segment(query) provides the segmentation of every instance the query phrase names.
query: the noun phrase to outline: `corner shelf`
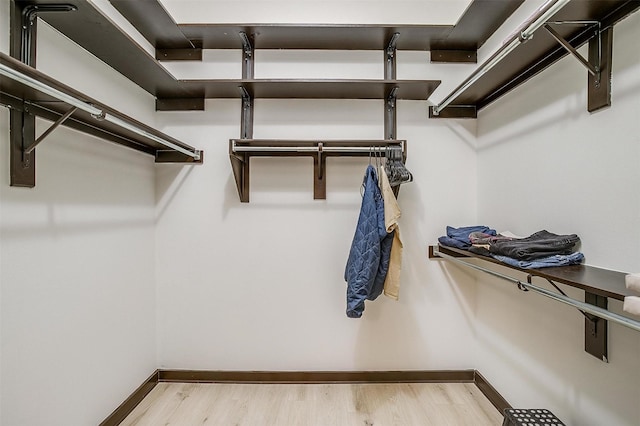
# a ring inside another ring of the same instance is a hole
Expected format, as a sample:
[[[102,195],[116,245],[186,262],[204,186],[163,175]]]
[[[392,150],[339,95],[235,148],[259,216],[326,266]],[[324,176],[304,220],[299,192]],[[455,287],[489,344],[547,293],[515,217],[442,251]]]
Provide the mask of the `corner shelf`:
[[[446,246],[429,246],[429,259],[445,259],[489,274],[516,284],[523,290],[533,290],[546,296],[561,302],[578,308],[585,315],[585,351],[606,362],[608,354],[607,336],[608,320],[613,321],[636,330],[640,332],[640,321],[616,314],[607,310],[608,298],[624,301],[625,296],[635,295],[625,287],[625,273],[581,264],[567,266],[536,269],[523,269],[508,265],[490,257],[478,255],[468,251]],[[585,294],[585,303],[570,298],[563,294],[557,294],[532,284],[532,278],[536,277],[546,280],[559,290],[554,283],[559,283],[583,290]],[[521,272],[527,274],[526,282],[517,279],[506,275],[489,270],[481,266],[467,262],[466,259],[478,259],[488,263],[499,265],[510,270]]]

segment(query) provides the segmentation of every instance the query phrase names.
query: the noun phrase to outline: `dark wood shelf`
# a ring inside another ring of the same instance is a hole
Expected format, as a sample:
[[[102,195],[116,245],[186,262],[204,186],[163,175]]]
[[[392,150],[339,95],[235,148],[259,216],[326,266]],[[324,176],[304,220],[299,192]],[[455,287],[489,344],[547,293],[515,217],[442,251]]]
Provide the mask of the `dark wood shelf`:
[[[400,25],[272,24],[259,23],[213,24],[184,24],[176,25],[163,7],[154,1],[109,0],[157,49],[185,48],[184,38],[189,40],[194,47],[208,49],[239,49],[243,47],[238,34],[241,31],[252,37],[255,49],[295,49],[380,50],[385,49],[392,35],[397,32],[401,34],[396,45],[398,50],[426,50],[437,49],[460,50],[477,50],[492,33],[522,4],[524,0],[510,0],[472,1],[467,9],[456,25]]]
[[[453,26],[385,25],[327,25],[237,24],[228,25],[220,24],[182,24],[178,26],[183,34],[197,46],[206,49],[242,49],[242,43],[238,32],[244,32],[252,37],[256,49],[320,49],[343,50],[381,50],[385,48],[393,34],[397,32],[401,34],[397,42],[397,50],[430,50],[431,44],[437,40],[445,40],[452,30]]]
[[[193,158],[171,149],[152,139],[105,120],[98,120],[85,111],[77,110],[61,125],[66,126],[133,149],[155,156],[157,162],[194,162]],[[0,87],[0,102],[17,111],[26,111],[49,120],[54,121],[61,117],[70,109],[70,105],[50,95],[7,77],[2,77],[2,83]],[[93,105],[100,110],[148,133],[170,142],[191,152],[196,152],[196,149],[124,114],[80,92],[5,54],[0,53],[0,63],[26,76],[86,103]]]
[[[239,87],[244,87],[254,98],[303,98],[326,99],[385,99],[394,87],[398,87],[397,99],[416,100],[426,100],[441,83],[436,80],[377,80],[355,79],[224,79],[218,80],[181,80],[179,84],[190,93],[201,93],[200,97],[209,98],[240,98],[242,93]],[[163,98],[170,98],[173,96],[159,96]]]
[[[635,294],[626,288],[625,283],[625,277],[626,273],[599,268],[582,264],[558,267],[535,269],[523,269],[511,266],[501,262],[493,258],[479,255],[468,251],[446,246],[438,245],[437,249],[443,253],[456,257],[463,257],[479,259],[528,274],[555,282],[560,283],[583,290],[590,293],[623,301],[625,296],[630,296]],[[429,249],[429,257],[438,259],[433,252],[433,245]]]

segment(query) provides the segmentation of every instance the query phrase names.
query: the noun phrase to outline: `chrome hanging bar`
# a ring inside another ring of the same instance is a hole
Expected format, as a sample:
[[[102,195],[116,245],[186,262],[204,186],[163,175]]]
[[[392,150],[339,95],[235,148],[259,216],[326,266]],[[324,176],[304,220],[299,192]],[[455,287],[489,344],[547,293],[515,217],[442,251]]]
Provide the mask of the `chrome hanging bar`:
[[[197,160],[200,160],[200,151],[193,152],[186,149],[151,133],[133,124],[101,110],[90,104],[32,78],[3,64],[0,64],[0,74],[59,100],[88,113],[98,120],[105,120],[139,135],[155,141],[160,144]]]
[[[442,100],[439,104],[432,107],[432,112],[435,117],[452,102],[457,97],[522,43],[533,37],[533,33],[544,24],[556,13],[571,0],[556,0],[552,3],[548,1],[548,7],[543,7],[532,17],[533,22],[527,26],[524,30],[519,31],[509,43],[504,45],[452,92]]]
[[[368,153],[372,152],[372,147],[385,147],[403,149],[402,141],[397,145],[380,145],[378,141],[371,141],[369,146],[327,146],[326,142],[337,142],[335,141],[320,141],[314,142],[318,145],[304,146],[257,146],[239,145],[235,140],[231,140],[231,148],[232,152],[316,152],[320,151],[324,153],[336,152],[353,153]],[[370,141],[357,141],[363,143],[366,143]]]
[[[574,307],[603,319],[614,322],[635,330],[640,332],[640,322],[584,302],[579,301],[561,294],[554,293],[546,289],[524,281],[524,282],[507,275],[470,263],[461,260],[453,256],[443,253],[435,246],[433,251],[434,255],[445,259],[483,272],[498,278],[508,281],[526,289],[534,291],[552,299]]]

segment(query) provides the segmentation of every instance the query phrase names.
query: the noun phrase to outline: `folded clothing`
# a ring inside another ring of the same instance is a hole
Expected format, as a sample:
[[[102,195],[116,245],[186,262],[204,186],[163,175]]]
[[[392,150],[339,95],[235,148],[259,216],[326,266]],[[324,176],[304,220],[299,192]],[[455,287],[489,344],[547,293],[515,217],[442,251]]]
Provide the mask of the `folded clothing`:
[[[576,234],[564,235],[559,235],[543,230],[537,232],[526,238],[501,241],[497,241],[491,244],[489,250],[492,255],[499,255],[508,257],[519,260],[532,260],[555,255],[567,255],[571,253],[573,248],[580,240]]]
[[[640,292],[640,273],[637,273],[633,274],[629,274],[625,276],[625,280],[626,286],[628,289]]]
[[[446,236],[443,236],[438,239],[439,243],[443,245],[467,250],[471,245],[470,236],[472,233],[479,232],[490,236],[494,236],[498,233],[496,231],[486,226],[471,226],[456,228],[447,225],[446,230]]]
[[[577,252],[566,255],[554,255],[546,257],[534,259],[535,260],[519,260],[504,256],[491,254],[492,257],[506,264],[523,269],[536,269],[552,267],[567,266],[582,263],[584,259],[584,254]]]
[[[640,297],[636,296],[627,296],[624,298],[623,309],[624,311],[631,314],[640,316]]]

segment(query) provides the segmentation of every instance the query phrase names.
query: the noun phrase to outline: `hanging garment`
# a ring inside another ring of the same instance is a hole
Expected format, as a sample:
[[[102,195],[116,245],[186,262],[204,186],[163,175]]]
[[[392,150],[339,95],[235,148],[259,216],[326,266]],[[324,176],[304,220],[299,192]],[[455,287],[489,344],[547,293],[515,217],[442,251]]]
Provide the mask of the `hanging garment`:
[[[346,313],[348,317],[355,318],[361,317],[365,307],[365,300],[374,300],[382,291],[389,263],[393,235],[389,239],[384,222],[384,206],[374,166],[369,165],[366,170],[363,184],[364,190],[360,212],[345,271],[345,281],[347,281],[347,306]]]
[[[391,186],[384,168],[381,168],[380,179],[384,206],[385,226],[387,233],[393,233],[393,241],[391,247],[389,267],[384,283],[384,294],[396,301],[399,297],[400,277],[403,247],[400,236],[398,221],[401,216],[401,211],[398,203]]]

